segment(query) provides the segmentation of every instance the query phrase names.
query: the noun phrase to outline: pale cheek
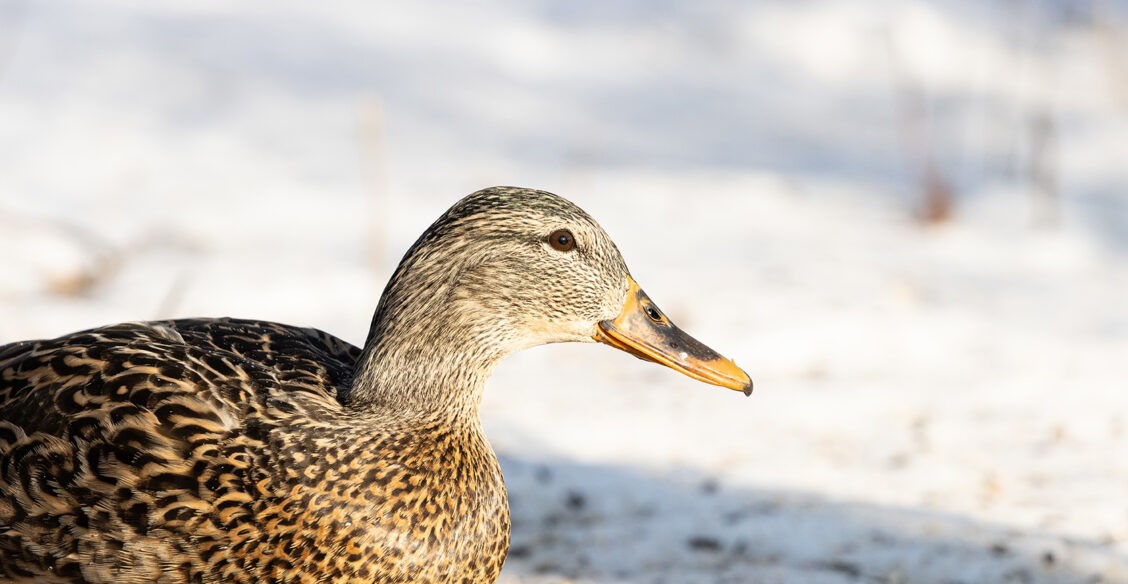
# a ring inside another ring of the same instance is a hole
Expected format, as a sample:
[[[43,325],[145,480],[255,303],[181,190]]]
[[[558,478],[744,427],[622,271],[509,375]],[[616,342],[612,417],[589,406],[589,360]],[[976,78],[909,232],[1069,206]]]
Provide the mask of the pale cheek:
[[[627,295],[629,288],[629,284],[624,276],[622,286],[616,289],[608,291],[606,298],[602,305],[604,312],[603,316],[598,320],[613,320],[618,317],[627,301]]]
[[[527,332],[528,347],[541,344],[563,342],[584,342],[591,341],[596,329],[596,324],[590,322],[582,321],[537,321],[528,324]]]

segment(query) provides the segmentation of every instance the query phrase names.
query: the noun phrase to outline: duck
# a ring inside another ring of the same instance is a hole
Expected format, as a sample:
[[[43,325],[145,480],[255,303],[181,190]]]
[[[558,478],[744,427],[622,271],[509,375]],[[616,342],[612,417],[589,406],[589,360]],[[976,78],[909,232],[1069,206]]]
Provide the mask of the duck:
[[[745,371],[675,326],[632,278],[615,243],[588,214],[561,196],[533,189],[494,186],[465,196],[439,217],[406,252],[380,297],[363,348],[313,328],[234,318],[199,318],[114,324],[50,339],[0,345],[0,582],[238,582],[484,584],[496,582],[509,549],[510,525],[507,494],[499,462],[482,429],[478,410],[491,369],[508,355],[532,346],[561,342],[601,342],[703,382],[749,394],[753,385]]]

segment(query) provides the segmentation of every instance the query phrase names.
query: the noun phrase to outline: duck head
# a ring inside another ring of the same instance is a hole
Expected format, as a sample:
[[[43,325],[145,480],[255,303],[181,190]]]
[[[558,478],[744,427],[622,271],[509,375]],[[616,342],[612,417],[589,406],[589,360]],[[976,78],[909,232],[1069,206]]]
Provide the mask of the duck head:
[[[473,193],[452,206],[412,246],[389,281],[374,317],[365,351],[366,368],[420,371],[411,362],[419,360],[437,370],[453,369],[472,376],[475,370],[487,371],[501,357],[527,347],[556,342],[600,342],[663,365],[701,381],[750,394],[753,382],[739,367],[678,328],[636,284],[612,239],[590,216],[569,201],[548,192],[510,187],[494,187]]]

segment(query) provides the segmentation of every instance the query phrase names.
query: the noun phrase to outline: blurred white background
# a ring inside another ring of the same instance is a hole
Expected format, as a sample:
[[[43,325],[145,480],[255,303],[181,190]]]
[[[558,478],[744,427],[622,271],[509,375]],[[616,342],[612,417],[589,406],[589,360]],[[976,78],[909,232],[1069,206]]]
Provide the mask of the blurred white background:
[[[454,200],[485,185],[512,184],[556,191],[583,206],[616,238],[636,278],[683,328],[745,366],[758,384],[750,401],[600,347],[555,345],[516,356],[495,376],[481,414],[507,469],[515,520],[514,549],[503,582],[1128,582],[1128,301],[1128,4],[1119,0],[568,2],[280,2],[0,1],[0,344],[125,320],[228,315],[316,326],[359,344],[386,279],[411,241]]]

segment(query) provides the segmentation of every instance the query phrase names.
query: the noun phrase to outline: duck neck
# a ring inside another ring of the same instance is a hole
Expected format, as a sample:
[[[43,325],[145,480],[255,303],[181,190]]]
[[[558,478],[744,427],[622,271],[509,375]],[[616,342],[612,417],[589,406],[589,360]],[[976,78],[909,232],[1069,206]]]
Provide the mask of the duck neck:
[[[386,335],[367,345],[362,355],[350,390],[343,400],[349,407],[362,410],[377,410],[408,418],[450,418],[469,419],[476,418],[484,386],[496,360],[491,355],[469,350],[463,345],[444,342],[432,335],[415,336]]]
[[[383,415],[415,420],[424,419],[459,419],[476,423],[484,385],[498,361],[508,353],[507,347],[511,344],[504,319],[486,319],[484,311],[476,310],[473,295],[458,294],[452,281],[430,280],[430,286],[401,286],[406,279],[399,279],[400,286],[389,285],[376,311],[364,350],[359,360],[351,387],[340,399],[349,407],[359,410],[377,410]]]

